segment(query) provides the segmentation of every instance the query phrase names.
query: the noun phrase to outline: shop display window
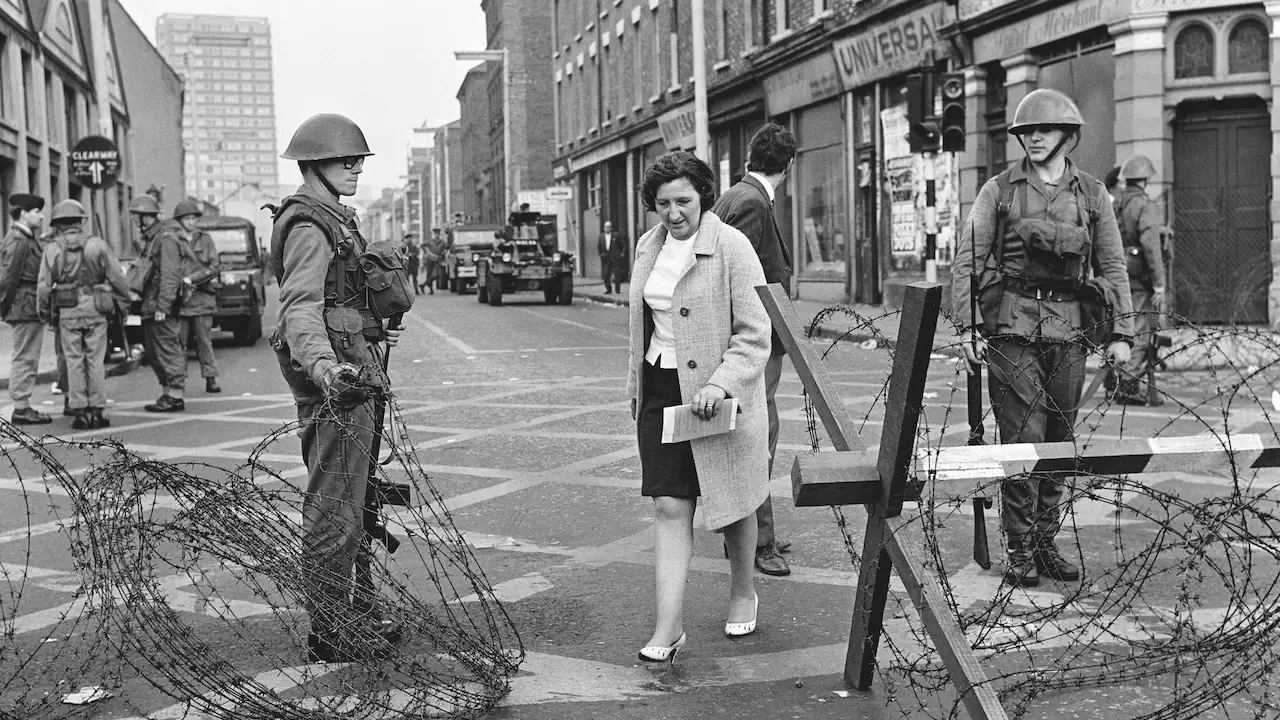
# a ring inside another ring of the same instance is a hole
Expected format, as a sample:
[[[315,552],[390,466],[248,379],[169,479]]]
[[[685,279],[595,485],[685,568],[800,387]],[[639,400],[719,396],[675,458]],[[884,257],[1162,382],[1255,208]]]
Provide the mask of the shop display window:
[[[848,255],[847,234],[848,225],[846,176],[843,121],[838,102],[829,102],[798,113],[797,138],[800,144],[794,185],[797,199],[799,240],[795,262],[801,275],[810,278],[841,280],[845,278]]]

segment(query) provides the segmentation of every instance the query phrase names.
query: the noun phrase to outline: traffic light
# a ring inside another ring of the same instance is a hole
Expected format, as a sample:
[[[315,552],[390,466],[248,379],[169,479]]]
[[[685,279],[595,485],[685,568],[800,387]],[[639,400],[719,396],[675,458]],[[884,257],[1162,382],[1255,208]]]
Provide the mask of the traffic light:
[[[907,106],[908,133],[907,140],[911,153],[936,153],[941,145],[936,119],[932,114],[933,107],[932,94],[932,77],[917,73],[908,76],[905,89],[905,98]]]
[[[941,147],[944,152],[959,152],[965,149],[966,130],[965,121],[965,79],[963,73],[948,73],[943,76],[941,84],[942,105],[941,124]]]

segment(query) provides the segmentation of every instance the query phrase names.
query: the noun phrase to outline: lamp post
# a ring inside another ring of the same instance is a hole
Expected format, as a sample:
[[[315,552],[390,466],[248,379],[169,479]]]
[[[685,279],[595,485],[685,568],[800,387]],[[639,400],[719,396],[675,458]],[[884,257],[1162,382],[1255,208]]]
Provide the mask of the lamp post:
[[[455,51],[455,59],[462,61],[474,61],[481,62],[494,61],[501,62],[503,70],[503,118],[504,196],[505,210],[509,212],[512,208],[515,195],[512,180],[510,102],[511,71],[508,51],[506,47],[494,50],[472,51]]]

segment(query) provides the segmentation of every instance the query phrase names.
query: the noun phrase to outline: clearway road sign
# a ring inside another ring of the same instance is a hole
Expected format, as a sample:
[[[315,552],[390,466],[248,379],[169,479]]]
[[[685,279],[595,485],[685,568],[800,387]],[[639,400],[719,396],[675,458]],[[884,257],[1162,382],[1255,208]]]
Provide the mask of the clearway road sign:
[[[99,136],[87,136],[78,141],[70,154],[70,172],[76,182],[92,189],[101,189],[115,184],[120,168],[120,159],[119,152],[114,142],[107,138]]]

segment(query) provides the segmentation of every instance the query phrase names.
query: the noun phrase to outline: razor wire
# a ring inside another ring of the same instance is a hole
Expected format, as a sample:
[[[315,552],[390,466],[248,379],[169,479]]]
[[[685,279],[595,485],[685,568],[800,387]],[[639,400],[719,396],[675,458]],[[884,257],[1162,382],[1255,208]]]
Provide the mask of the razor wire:
[[[1057,693],[1074,690],[1136,688],[1131,707],[1098,707],[1099,717],[1153,720],[1200,717],[1215,710],[1224,717],[1280,718],[1280,552],[1280,470],[1251,470],[1229,462],[1206,478],[1172,474],[1157,478],[1077,473],[1066,479],[1058,543],[1068,561],[1081,566],[1081,580],[1021,589],[1000,581],[1005,531],[991,532],[993,567],[985,571],[947,546],[955,526],[972,530],[973,516],[966,511],[975,497],[1000,498],[1000,481],[961,497],[935,492],[928,460],[939,448],[967,444],[963,343],[970,339],[954,320],[939,318],[940,328],[949,320],[953,340],[935,348],[930,369],[944,374],[947,391],[925,400],[917,435],[918,461],[909,479],[927,490],[904,510],[928,572],[943,590],[949,606],[1011,718],[1039,717]],[[1239,327],[1198,327],[1182,318],[1175,318],[1174,343],[1157,360],[1164,404],[1153,438],[1208,434],[1225,450],[1242,430],[1277,438],[1280,421],[1280,343],[1270,333]],[[892,594],[875,677],[887,706],[907,717],[963,718],[965,711],[909,598]],[[837,304],[821,311],[807,328],[808,342],[819,343],[822,357],[852,352],[893,354],[894,342],[882,329],[896,321],[897,311],[869,316]],[[1074,442],[1081,449],[1096,440],[1134,437],[1131,414],[1143,411],[1103,393],[1079,407]],[[860,564],[862,522],[840,507],[830,508],[854,569]],[[860,432],[867,432],[883,412],[891,378],[887,376],[859,418]],[[824,449],[813,403],[806,393],[805,410],[811,452]],[[997,424],[989,402],[984,402],[983,421],[990,439]],[[1105,530],[1096,523],[1099,516],[1111,519]],[[986,521],[1003,525],[997,510]],[[1145,393],[1146,378],[1136,381]]]
[[[382,511],[391,530],[404,539],[395,555],[378,546],[366,555],[370,590],[320,602],[312,592],[313,610],[341,620],[336,630],[350,650],[343,662],[308,663],[308,589],[319,579],[346,587],[353,579],[318,566],[303,549],[302,516],[310,508],[295,438],[305,422],[292,422],[270,433],[236,468],[143,457],[116,441],[68,442],[49,437],[36,439],[1,421],[2,474],[23,499],[27,527],[11,531],[0,546],[0,717],[17,719],[79,717],[93,713],[92,705],[67,705],[61,700],[81,682],[107,695],[145,682],[170,704],[164,717],[230,719],[480,717],[503,697],[525,654],[519,635],[419,461],[394,398],[390,396],[385,459],[375,464],[377,482],[409,484],[417,501]],[[368,454],[368,444],[347,410],[327,406],[350,449]],[[64,557],[36,557],[36,538],[57,532],[67,543]],[[48,593],[73,591],[72,602],[31,612],[25,606],[47,600]],[[319,523],[340,523],[365,507],[341,507]],[[32,515],[51,516],[50,522],[32,524]],[[390,643],[379,628],[398,631]]]

